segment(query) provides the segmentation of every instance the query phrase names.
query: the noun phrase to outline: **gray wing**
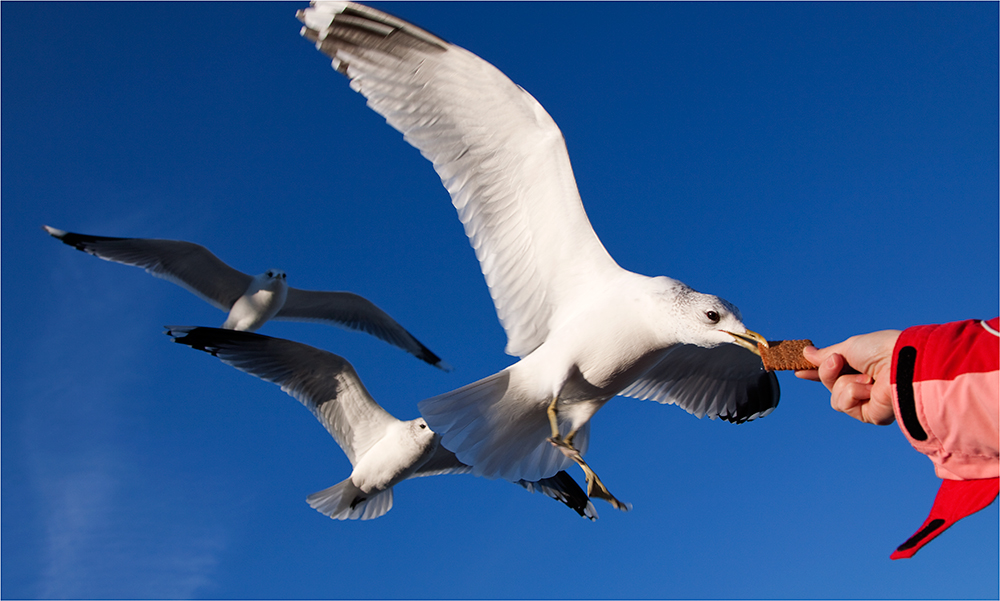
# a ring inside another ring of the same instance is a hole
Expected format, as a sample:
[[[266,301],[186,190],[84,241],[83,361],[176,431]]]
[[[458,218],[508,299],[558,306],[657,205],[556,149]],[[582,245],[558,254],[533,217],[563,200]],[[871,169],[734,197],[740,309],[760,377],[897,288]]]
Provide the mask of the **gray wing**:
[[[295,398],[312,411],[345,452],[352,464],[383,436],[387,427],[398,421],[374,401],[349,363],[341,357],[313,347],[287,340],[246,332],[213,328],[172,326],[166,331],[176,342],[210,353],[229,365],[266,381],[278,384],[282,390]]]
[[[586,494],[569,474],[564,471],[559,471],[555,476],[535,482],[521,480],[514,483],[521,486],[530,492],[538,492],[561,502],[575,511],[580,515],[594,521],[598,516],[596,509]],[[442,474],[456,474],[471,473],[472,468],[458,460],[454,453],[439,444],[433,456],[417,470],[412,477],[418,477]]]
[[[411,24],[374,9],[353,3],[320,1],[296,15],[305,25],[301,33],[332,59],[334,68],[351,79],[351,88],[368,98],[368,106],[380,114],[431,162],[449,193],[477,256],[508,339],[507,353],[524,357],[545,340],[551,324],[575,313],[577,302],[593,289],[607,284],[621,271],[598,239],[583,209],[562,133],[540,103],[486,61]]]
[[[327,323],[350,329],[362,331],[405,350],[420,359],[446,371],[450,371],[450,366],[431,351],[390,316],[370,301],[356,294],[347,292],[303,290],[289,287],[285,303],[274,319],[298,321],[315,321]]]
[[[688,344],[679,344],[668,349],[660,361],[620,394],[642,400],[653,400],[667,404],[675,404],[697,417],[721,418],[732,423],[741,423],[765,416],[777,406],[779,401],[779,386],[775,373],[765,371],[759,357],[750,351],[734,344],[722,344],[711,349]]]
[[[152,239],[104,237],[68,232],[47,226],[43,226],[48,233],[68,245],[105,260],[143,268],[150,274],[182,286],[222,310],[229,311],[237,299],[245,293],[253,278],[227,265],[203,246],[184,241]]]

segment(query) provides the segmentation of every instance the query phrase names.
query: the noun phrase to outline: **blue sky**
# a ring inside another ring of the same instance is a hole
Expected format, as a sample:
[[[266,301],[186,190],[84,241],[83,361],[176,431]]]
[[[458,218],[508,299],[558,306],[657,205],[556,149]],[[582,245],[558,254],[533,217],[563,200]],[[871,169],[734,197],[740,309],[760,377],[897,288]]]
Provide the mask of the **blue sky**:
[[[294,287],[356,291],[380,305],[456,369],[444,374],[371,337],[318,325],[271,322],[260,333],[302,341],[347,357],[378,401],[398,418],[416,418],[416,402],[493,373],[513,362],[472,251],[436,174],[298,34],[297,3],[2,3],[2,597],[401,598],[455,597],[562,598],[875,598],[998,597],[998,510],[995,504],[957,525],[909,561],[887,558],[924,520],[938,486],[929,461],[909,447],[896,427],[865,426],[830,410],[825,388],[781,373],[782,403],[771,416],[742,426],[696,419],[675,407],[617,398],[595,415],[588,459],[615,494],[635,507],[625,515],[598,501],[599,521],[590,524],[557,503],[508,484],[465,476],[423,478],[400,485],[389,514],[371,522],[335,522],[310,509],[304,497],[344,479],[351,469],[340,449],[306,410],[278,389],[167,339],[164,324],[220,326],[225,315],[169,282],[74,251],[43,234],[41,224],[98,235],[174,238],[199,242],[245,273],[281,267]],[[640,3],[410,3],[378,5],[486,58],[536,97],[563,129],[588,215],[609,252],[627,270],[673,277],[738,304],[748,326],[772,339],[809,337],[823,346],[861,332],[998,314],[998,12],[997,3]]]

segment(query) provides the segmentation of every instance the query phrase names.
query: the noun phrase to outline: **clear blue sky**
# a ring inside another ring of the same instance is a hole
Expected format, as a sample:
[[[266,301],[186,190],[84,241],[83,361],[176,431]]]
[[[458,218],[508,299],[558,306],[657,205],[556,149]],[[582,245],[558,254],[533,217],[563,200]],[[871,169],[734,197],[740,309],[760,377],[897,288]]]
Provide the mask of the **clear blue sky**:
[[[305,409],[278,389],[167,339],[162,325],[221,325],[225,315],[171,283],[75,251],[44,235],[41,224],[100,235],[174,238],[199,242],[245,273],[281,267],[298,288],[352,290],[377,302],[456,369],[444,374],[371,337],[318,325],[271,322],[260,332],[312,344],[349,358],[376,399],[398,418],[414,418],[418,400],[464,385],[513,363],[478,265],[437,175],[298,34],[297,3],[2,3],[2,597],[413,598],[439,597],[826,598],[998,597],[998,505],[958,524],[910,560],[890,562],[889,553],[922,524],[939,484],[927,459],[910,449],[897,427],[865,426],[830,410],[825,388],[781,373],[782,403],[770,417],[742,426],[696,419],[677,408],[619,397],[594,416],[589,460],[616,494],[635,506],[627,515],[599,502],[600,520],[591,524],[560,505],[502,482],[459,476],[424,478],[400,485],[392,512],[371,522],[336,522],[309,508],[304,497],[344,479],[351,468],[340,449]],[[861,332],[998,314],[998,9],[996,3],[586,3],[378,4],[489,60],[535,96],[563,129],[589,218],[609,251],[624,268],[650,275],[669,275],[738,304],[749,327],[773,339],[809,337],[822,346]]]

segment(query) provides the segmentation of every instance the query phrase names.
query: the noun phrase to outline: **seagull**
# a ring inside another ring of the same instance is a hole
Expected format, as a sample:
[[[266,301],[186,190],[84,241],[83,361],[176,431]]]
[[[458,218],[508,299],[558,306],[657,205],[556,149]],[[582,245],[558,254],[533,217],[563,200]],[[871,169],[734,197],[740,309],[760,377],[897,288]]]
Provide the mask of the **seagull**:
[[[245,332],[205,327],[171,326],[166,332],[174,341],[212,354],[228,365],[274,384],[309,408],[342,448],[353,466],[351,476],[335,485],[306,497],[310,506],[333,519],[374,519],[388,512],[393,504],[393,487],[406,479],[430,475],[469,473],[472,468],[460,462],[455,455],[440,445],[440,436],[434,433],[423,418],[406,421],[396,419],[373,400],[350,363],[340,356],[301,343]],[[580,515],[593,521],[598,517],[595,508],[579,485],[564,471],[550,478],[516,483],[532,492],[538,491],[567,505]]]
[[[404,350],[424,361],[445,371],[450,371],[452,367],[431,351],[380,308],[363,297],[349,292],[303,290],[287,286],[286,272],[273,268],[253,277],[230,267],[203,246],[187,241],[134,238],[115,238],[67,232],[45,225],[45,231],[70,246],[105,260],[143,268],[152,275],[180,285],[228,314],[222,328],[240,331],[255,331],[270,319],[321,322],[367,333]]]
[[[477,475],[511,480],[544,478],[576,462],[587,476],[588,493],[626,511],[630,507],[616,499],[584,460],[591,418],[612,396],[623,395],[677,405],[693,414],[740,423],[766,415],[778,405],[779,391],[775,374],[764,370],[756,345],[767,340],[745,327],[737,307],[719,297],[697,292],[674,278],[638,275],[619,266],[604,248],[588,220],[575,181],[564,139],[556,123],[532,96],[483,59],[412,24],[375,9],[354,3],[319,0],[297,13],[302,35],[332,59],[333,68],[350,79],[350,86],[429,160],[443,182],[479,261],[507,339],[506,352],[520,359],[512,366],[465,387],[421,402],[418,410],[450,450]]]

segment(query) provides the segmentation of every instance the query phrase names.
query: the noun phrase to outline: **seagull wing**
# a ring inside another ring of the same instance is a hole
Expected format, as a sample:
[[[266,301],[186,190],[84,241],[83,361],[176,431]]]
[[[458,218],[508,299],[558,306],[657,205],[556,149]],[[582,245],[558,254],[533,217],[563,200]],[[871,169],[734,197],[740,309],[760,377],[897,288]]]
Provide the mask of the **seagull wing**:
[[[383,436],[389,425],[398,421],[374,401],[358,377],[351,364],[341,357],[313,347],[287,340],[240,331],[200,327],[170,327],[167,332],[175,341],[212,354],[231,366],[262,379],[279,385],[282,390],[295,398],[312,411],[341,447],[353,465]]]
[[[531,492],[538,492],[563,503],[575,511],[580,515],[594,521],[599,517],[596,509],[585,492],[567,472],[561,470],[555,476],[534,482],[523,480],[515,482]]]
[[[412,477],[419,477],[446,474],[460,474],[471,473],[472,468],[458,460],[454,453],[445,448],[443,445],[438,444],[437,448],[431,457],[414,473]]]
[[[451,368],[385,312],[370,301],[356,294],[336,291],[314,291],[289,288],[285,303],[274,319],[298,321],[318,321],[365,332],[407,351],[423,361],[447,371]]]
[[[712,419],[718,417],[733,423],[741,423],[765,416],[779,404],[779,386],[775,374],[764,370],[760,358],[748,350],[733,344],[723,344],[710,348],[687,344],[679,344],[669,348],[659,362],[620,394],[642,400],[653,400],[667,404],[675,404],[699,418],[708,416]]]
[[[238,298],[244,294],[252,281],[252,277],[230,267],[203,246],[184,241],[152,239],[104,237],[68,232],[44,226],[48,233],[68,245],[105,260],[143,268],[150,274],[182,286],[222,310],[229,311]]]
[[[542,343],[553,325],[574,312],[576,299],[585,298],[595,285],[606,285],[620,269],[598,239],[583,208],[562,134],[553,120],[533,97],[484,60],[417,27],[375,9],[351,3],[318,1],[297,15],[304,24],[302,34],[333,59],[333,67],[350,79],[352,88],[368,98],[368,106],[380,114],[433,164],[451,198],[479,261],[508,340],[507,353],[524,357]]]

